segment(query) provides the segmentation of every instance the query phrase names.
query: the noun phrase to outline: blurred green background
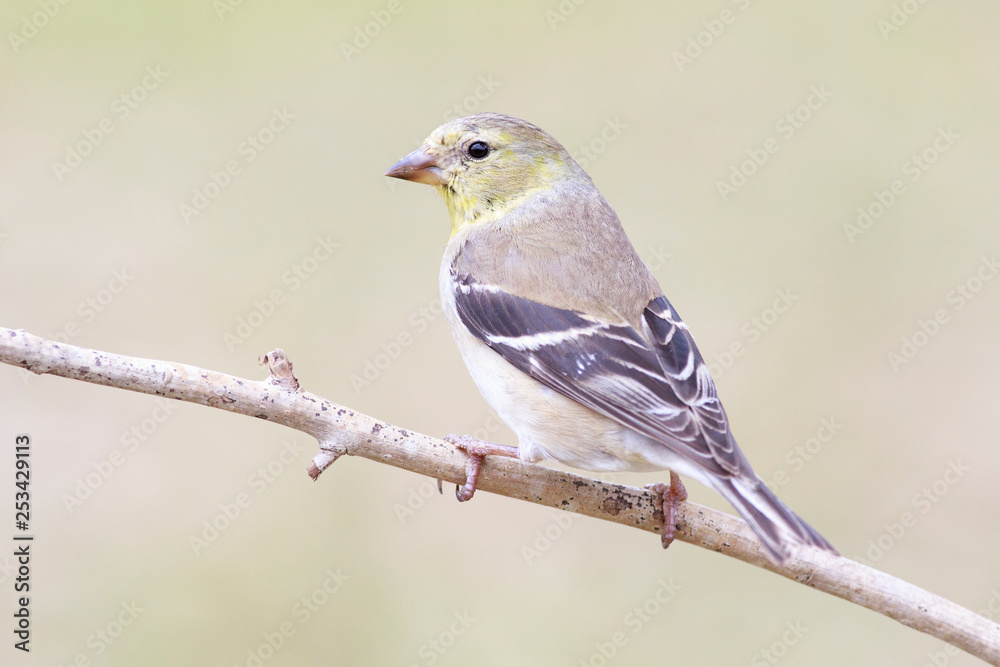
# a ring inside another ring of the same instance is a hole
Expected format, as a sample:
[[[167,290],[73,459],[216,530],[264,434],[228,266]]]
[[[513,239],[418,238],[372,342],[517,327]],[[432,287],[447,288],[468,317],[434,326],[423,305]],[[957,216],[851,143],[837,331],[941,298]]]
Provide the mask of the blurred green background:
[[[432,189],[383,178],[384,171],[446,119],[485,109],[514,114],[544,127],[578,157],[610,202],[712,364],[737,437],[760,475],[843,552],[974,609],[1000,610],[997,375],[1000,370],[997,187],[1000,134],[996,3],[790,2],[633,3],[211,2],[140,3],[15,0],[2,5],[0,60],[0,325],[103,350],[183,362],[258,380],[258,356],[280,345],[306,389],[401,426],[434,435],[465,431],[513,444],[474,389],[436,307],[438,262],[448,235],[447,211]],[[663,552],[657,536],[485,494],[466,505],[432,491],[432,480],[364,460],[342,459],[313,484],[304,473],[316,443],[285,428],[212,410],[0,366],[2,525],[13,525],[13,437],[26,432],[33,437],[33,650],[29,658],[12,649],[12,558],[0,556],[0,663],[7,665],[572,665],[637,664],[724,665],[972,665],[977,661],[879,615],[685,543]],[[717,495],[692,482],[693,501],[732,511]],[[619,475],[636,486],[665,475]]]

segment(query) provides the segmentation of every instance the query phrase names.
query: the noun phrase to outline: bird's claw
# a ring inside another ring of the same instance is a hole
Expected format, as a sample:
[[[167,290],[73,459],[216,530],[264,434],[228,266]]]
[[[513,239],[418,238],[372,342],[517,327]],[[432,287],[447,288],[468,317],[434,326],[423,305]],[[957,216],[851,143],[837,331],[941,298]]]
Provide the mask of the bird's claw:
[[[474,438],[468,435],[450,434],[443,439],[469,454],[469,458],[466,464],[466,482],[461,486],[456,486],[456,497],[461,502],[469,501],[474,495],[479,475],[485,456],[492,455],[507,456],[517,458],[518,454],[517,448],[491,443]]]
[[[664,522],[663,530],[661,534],[661,541],[664,549],[668,548],[675,538],[677,527],[677,510],[679,503],[685,501],[688,497],[686,489],[678,476],[674,471],[670,471],[670,485],[659,482],[645,485],[645,488],[659,494]]]

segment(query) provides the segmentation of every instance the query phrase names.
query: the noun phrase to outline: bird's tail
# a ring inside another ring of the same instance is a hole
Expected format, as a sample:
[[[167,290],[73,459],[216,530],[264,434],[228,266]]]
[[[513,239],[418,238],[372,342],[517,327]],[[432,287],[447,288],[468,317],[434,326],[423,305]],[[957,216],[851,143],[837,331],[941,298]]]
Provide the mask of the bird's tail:
[[[837,550],[814,529],[799,517],[771,492],[761,480],[753,477],[749,479],[736,477],[718,481],[715,486],[719,493],[729,501],[749,525],[759,538],[771,558],[778,564],[784,563],[790,555],[789,547],[793,545],[810,545],[832,553],[837,554]]]

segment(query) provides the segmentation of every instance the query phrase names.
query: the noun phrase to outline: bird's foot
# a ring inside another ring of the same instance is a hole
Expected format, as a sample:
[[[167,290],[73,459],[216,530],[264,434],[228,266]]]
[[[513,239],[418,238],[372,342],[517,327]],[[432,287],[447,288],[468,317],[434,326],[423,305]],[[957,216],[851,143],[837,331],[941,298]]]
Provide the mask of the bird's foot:
[[[688,496],[687,492],[678,475],[670,470],[670,485],[659,482],[645,485],[645,488],[653,491],[660,496],[661,507],[664,518],[664,526],[661,535],[662,544],[664,549],[668,548],[675,538],[676,532],[677,510],[679,503],[685,501]]]
[[[456,488],[456,496],[460,502],[470,500],[474,495],[478,478],[485,456],[492,455],[518,458],[518,448],[486,442],[467,435],[462,436],[451,434],[443,439],[469,454],[469,458],[466,465],[466,481],[464,485]]]

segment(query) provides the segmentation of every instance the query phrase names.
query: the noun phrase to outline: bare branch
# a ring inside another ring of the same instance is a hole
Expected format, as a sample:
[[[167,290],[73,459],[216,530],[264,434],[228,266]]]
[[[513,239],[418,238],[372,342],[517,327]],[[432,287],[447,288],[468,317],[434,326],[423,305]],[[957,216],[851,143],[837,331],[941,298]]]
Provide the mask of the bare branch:
[[[22,331],[0,328],[0,361],[40,374],[49,374],[202,404],[279,423],[309,434],[318,440],[321,449],[308,468],[313,479],[338,458],[347,453],[458,484],[465,482],[466,455],[443,440],[401,429],[299,389],[290,363],[280,349],[262,358],[272,372],[266,381],[253,381],[181,364],[117,355],[54,342]],[[748,526],[736,517],[691,503],[681,503],[677,539],[744,561],[868,608],[949,643],[994,665],[1000,665],[1000,625],[945,599],[882,572],[842,557],[807,548],[800,549],[783,567],[770,563]],[[489,458],[479,479],[478,489],[657,533],[662,529],[662,516],[654,509],[655,495],[649,491],[602,481],[505,458]]]

